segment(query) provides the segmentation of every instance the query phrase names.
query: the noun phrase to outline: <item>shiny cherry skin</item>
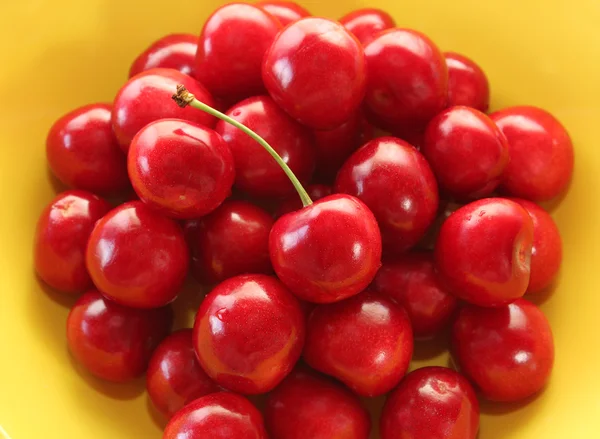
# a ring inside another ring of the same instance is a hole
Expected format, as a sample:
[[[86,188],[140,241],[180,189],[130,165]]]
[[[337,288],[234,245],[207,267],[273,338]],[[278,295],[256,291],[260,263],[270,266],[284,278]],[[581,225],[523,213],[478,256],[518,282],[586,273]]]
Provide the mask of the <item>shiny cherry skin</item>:
[[[490,195],[499,185],[504,172],[510,162],[508,141],[502,132],[488,116],[478,110],[463,106],[457,106],[446,109],[431,120],[427,127],[421,151],[427,159],[437,178],[441,190],[455,199],[468,199],[479,198]]]
[[[287,376],[300,357],[305,337],[305,317],[296,298],[276,278],[259,274],[250,274],[230,278],[216,286],[206,297],[202,303],[198,312],[193,330],[195,351],[203,368],[212,379],[225,388],[241,394],[260,394],[271,390]]]
[[[115,208],[96,223],[89,240],[86,255],[86,264],[93,282],[104,295],[122,305],[140,308],[152,308],[164,306],[175,299],[186,277],[189,263],[188,251],[182,230],[176,222],[162,216],[140,201],[132,201]]]
[[[195,77],[207,87],[210,92],[216,96],[237,100],[264,93],[264,88],[261,77],[261,66],[264,55],[281,28],[279,21],[258,6],[240,3],[230,3],[216,10],[206,21],[198,42],[198,50],[195,62]]]
[[[291,23],[303,18],[311,16],[310,12],[296,3],[289,1],[262,1],[255,4],[255,5],[260,7],[278,19],[282,26],[286,26]]]
[[[200,124],[210,128],[214,127],[216,120],[213,116],[190,107],[181,108],[174,103],[171,97],[175,92],[177,85],[181,84],[199,100],[213,107],[215,105],[213,99],[205,87],[193,78],[174,69],[160,68],[154,68],[143,72],[131,78],[119,91],[114,101],[112,119],[112,124],[114,132],[122,149],[127,152],[130,144],[136,134],[145,126],[151,122],[165,118],[179,118]]]
[[[334,187],[334,192],[349,194],[357,197],[366,204],[376,217],[381,231],[385,254],[396,254],[404,251],[415,245],[425,233],[435,218],[439,202],[437,183],[429,165],[423,156],[411,145],[397,138],[389,137],[380,137],[369,142],[358,150],[347,160],[338,173]]]
[[[169,333],[173,320],[172,310],[168,307],[149,310],[136,309],[122,306],[104,297],[96,290],[90,290],[81,296],[70,311],[67,321],[67,342],[70,351],[77,361],[97,377],[114,382],[125,382],[141,376],[145,372],[153,350]]]
[[[297,193],[294,193],[287,197],[281,202],[274,215],[276,219],[288,213],[294,212],[302,209],[302,202]],[[313,184],[306,188],[307,192],[312,200],[315,201],[325,197],[331,195],[332,191],[332,187],[321,184]]]
[[[211,380],[201,367],[196,357],[192,341],[192,329],[182,329],[165,338],[152,354],[146,375],[146,387],[150,398],[156,408],[167,418],[171,418],[175,413],[194,400],[208,394],[217,392],[221,390],[218,385]]]
[[[154,68],[168,68],[180,71],[182,73],[193,77],[193,70],[198,44],[197,45],[198,37],[190,34],[171,34],[165,36],[154,42],[136,58],[131,66],[129,73],[130,78],[144,71]]]
[[[58,179],[68,186],[100,194],[110,194],[126,189],[129,185],[127,174],[126,159],[113,133],[111,122],[111,106],[107,104],[91,104],[69,112],[54,123],[48,134],[46,142],[46,156],[51,170]]]
[[[272,228],[269,240],[269,248],[272,265],[279,279],[300,299],[316,303],[332,303],[357,294],[370,284],[381,264],[381,236],[374,216],[364,203],[354,197],[341,194],[336,194],[325,197],[302,209],[285,215],[278,219]]]
[[[380,420],[381,439],[397,439],[399,431],[405,438],[432,439],[476,439],[479,428],[479,404],[474,390],[469,382],[463,376],[451,369],[443,367],[424,367],[409,373],[387,399]]]
[[[112,207],[109,203],[93,194],[79,190],[71,190],[62,193],[57,196],[44,208],[37,222],[34,241],[34,266],[38,275],[43,281],[56,290],[67,293],[80,293],[94,286],[86,268],[85,259],[85,254],[87,243],[95,223],[107,213]]]
[[[306,368],[295,370],[268,396],[264,416],[268,432],[273,439],[332,439],[368,439],[371,427],[371,421],[369,415],[357,397],[342,386],[315,373]]]
[[[307,334],[303,356],[308,365],[319,371],[337,378],[358,394],[362,396],[375,396],[384,394],[396,386],[407,371],[413,352],[413,335],[409,318],[406,312],[389,298],[381,294],[365,290],[361,294],[333,304],[319,305],[311,312],[307,324]]]
[[[323,18],[308,17],[297,21],[289,25],[279,33],[265,56],[262,73],[264,84],[275,102],[298,121],[315,129],[333,129],[348,120],[358,109],[364,96],[366,81],[366,68],[363,49],[358,40],[339,23]],[[336,67],[323,69],[324,65]]]
[[[571,179],[574,163],[574,155],[572,142],[567,131],[559,121],[549,113],[539,108],[528,106],[518,106],[504,109],[489,115],[508,139],[511,160],[505,171],[501,188],[507,193],[513,196],[535,201],[546,201],[556,197],[565,191]]]
[[[204,396],[187,405],[177,413],[171,419],[163,433],[163,439],[268,439],[261,413],[244,397],[228,392],[220,392]]]
[[[454,52],[445,52],[444,55],[448,70],[448,88],[449,106],[466,106],[474,108],[484,113],[488,111],[490,94],[488,79],[481,67],[468,57]]]
[[[315,154],[312,137],[310,131],[291,118],[268,96],[259,96],[247,99],[231,107],[226,114],[254,131],[264,139],[275,149],[301,182],[309,182],[315,167]],[[289,179],[278,164],[264,148],[242,131],[230,124],[220,120],[215,129],[223,138],[231,150],[234,159],[236,175],[235,185],[248,194],[257,197],[280,197],[296,192]]]
[[[355,36],[364,46],[374,39],[376,35],[382,31],[396,27],[394,19],[386,12],[382,10],[374,8],[365,8],[352,11],[339,20],[342,25]]]
[[[128,171],[134,189],[141,200],[154,209],[167,216],[179,219],[197,218],[207,214],[215,209],[230,195],[235,176],[234,159],[228,146],[216,132],[201,125],[178,119],[162,119],[151,123],[140,130],[131,143],[128,155]]]
[[[372,285],[375,290],[393,299],[407,311],[415,337],[420,338],[426,338],[434,336],[447,326],[453,316],[458,304],[457,299],[447,291],[438,279],[435,271],[432,252],[411,252],[383,264],[376,276]]]
[[[452,349],[454,357],[463,372],[481,391],[486,398],[493,401],[512,402],[529,397],[543,389],[550,377],[554,360],[554,345],[552,333],[548,320],[537,306],[523,299],[519,299],[511,304],[496,308],[485,308],[469,305],[462,308],[454,324],[452,336]]]
[[[531,254],[534,234],[533,223],[527,211],[513,201],[500,198],[487,198],[465,205],[451,214],[441,227],[435,247],[435,258],[436,268],[441,280],[451,292],[461,299],[480,306],[499,306],[507,304],[523,296],[529,283]]]

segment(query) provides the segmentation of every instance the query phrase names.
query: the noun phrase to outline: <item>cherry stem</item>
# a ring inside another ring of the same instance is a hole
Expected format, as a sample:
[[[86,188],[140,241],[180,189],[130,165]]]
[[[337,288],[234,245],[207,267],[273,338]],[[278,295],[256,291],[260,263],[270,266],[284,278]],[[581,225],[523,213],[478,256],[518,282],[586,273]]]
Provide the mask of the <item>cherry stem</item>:
[[[200,101],[182,85],[178,85],[176,94],[172,96],[173,100],[182,108],[189,106],[205,112],[226,122],[241,130],[261,145],[273,158],[279,165],[288,177],[301,198],[304,208],[313,203],[308,193],[293,172],[281,157],[262,137],[244,125],[232,118]]]

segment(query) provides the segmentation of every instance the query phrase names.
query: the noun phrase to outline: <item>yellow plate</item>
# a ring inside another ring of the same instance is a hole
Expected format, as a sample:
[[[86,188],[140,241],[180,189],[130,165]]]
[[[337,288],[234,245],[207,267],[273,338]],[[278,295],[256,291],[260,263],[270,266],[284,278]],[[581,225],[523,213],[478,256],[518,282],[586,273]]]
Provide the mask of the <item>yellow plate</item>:
[[[208,14],[221,2],[212,0],[185,1],[67,0],[2,0],[0,7],[0,194],[3,202],[0,223],[0,424],[13,439],[62,438],[109,439],[160,438],[159,425],[143,391],[143,380],[127,386],[104,384],[74,366],[67,352],[64,325],[71,299],[50,292],[36,281],[32,267],[32,234],[39,213],[55,192],[46,169],[44,146],[46,132],[55,119],[75,106],[98,101],[111,101],[126,76],[131,61],[148,43],[167,33],[178,31],[198,33]],[[568,127],[576,148],[576,172],[569,195],[554,212],[565,242],[564,265],[558,289],[542,306],[554,329],[557,357],[550,387],[527,406],[484,405],[480,439],[588,439],[600,437],[600,347],[599,338],[600,286],[600,0],[508,0],[493,2],[479,0],[355,1],[302,1],[313,13],[336,18],[354,8],[371,6],[390,10],[399,25],[425,31],[444,50],[460,51],[474,58],[485,69],[492,84],[492,109],[518,104],[534,104],[550,110]],[[420,348],[413,367],[429,364],[447,364],[447,357],[426,346]]]

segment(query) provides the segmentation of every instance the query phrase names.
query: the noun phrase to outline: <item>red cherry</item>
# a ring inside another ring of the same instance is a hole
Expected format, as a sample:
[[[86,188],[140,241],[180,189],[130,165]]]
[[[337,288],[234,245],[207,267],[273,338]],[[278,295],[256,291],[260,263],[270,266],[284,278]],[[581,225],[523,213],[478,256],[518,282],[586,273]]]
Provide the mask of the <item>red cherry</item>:
[[[85,265],[85,252],[87,243],[95,223],[111,209],[110,204],[98,197],[90,193],[78,190],[71,190],[58,195],[43,210],[38,220],[35,234],[34,253],[34,266],[39,277],[51,287],[63,292],[72,293],[80,293],[94,286]]]
[[[442,279],[451,292],[461,299],[482,306],[497,306],[509,303],[523,296],[528,286],[530,274],[530,263],[534,230],[532,221],[526,210],[513,201],[499,198],[489,198],[470,203],[456,210],[442,225],[436,244],[435,253],[436,268]]]
[[[300,369],[293,372],[268,396],[265,412],[265,423],[272,438],[277,439],[368,439],[371,427],[371,421],[368,413],[363,407],[357,397],[343,387],[314,373]]]
[[[199,99],[206,104],[214,106],[214,101],[203,85],[189,76],[172,69],[157,68],[145,71],[133,77],[122,87],[117,95],[114,103],[112,121],[113,128],[122,149],[127,152],[131,142],[138,131],[151,122],[165,118],[179,118],[211,127],[215,126],[215,118],[208,114],[196,111],[192,108],[178,108],[170,99],[179,84],[183,85]]]
[[[205,215],[218,207],[230,194],[235,176],[233,155],[227,145],[215,131],[185,120],[171,119],[162,119],[151,123],[141,129],[131,142],[128,157],[128,169],[132,184],[140,199],[156,210],[167,216],[182,219],[196,218]]]
[[[285,26],[300,19],[312,15],[306,9],[296,3],[289,1],[262,1],[255,4],[260,7],[278,19],[283,26]]]
[[[206,296],[199,309],[193,331],[195,349],[201,365],[208,375],[220,385],[235,392],[246,394],[259,394],[272,390],[291,371],[301,354],[305,336],[305,318],[298,302],[288,290],[275,278],[263,275],[256,274],[233,277],[218,285]]]
[[[448,88],[449,106],[456,106],[458,105],[471,107],[483,112],[487,112],[489,105],[489,96],[490,94],[488,80],[484,72],[476,63],[466,56],[452,52],[444,53],[448,71]]]
[[[442,367],[425,367],[414,371],[406,376],[397,388],[391,393],[386,402],[380,420],[381,439],[393,439],[398,438],[398,431],[407,438],[430,439],[476,439],[479,427],[479,405],[475,392],[467,380],[458,373],[450,369]]]
[[[561,194],[567,187],[572,176],[574,159],[572,142],[567,132],[560,122],[547,112],[535,107],[520,106],[507,108],[489,115],[508,139],[511,160],[504,173],[502,187],[510,195],[535,201],[544,201],[549,200]]]
[[[282,201],[274,215],[275,218],[277,219],[286,214],[303,209],[302,201],[295,192]],[[331,195],[333,189],[329,186],[320,184],[314,184],[307,187],[307,192],[311,199],[311,200],[315,201],[325,197]]]
[[[127,188],[129,184],[126,166],[126,158],[121,150],[112,130],[111,119],[111,106],[107,104],[91,104],[77,109],[65,115],[55,122],[48,134],[46,142],[46,153],[49,166],[58,179],[68,186],[101,194],[113,193]]]
[[[270,143],[296,175],[303,182],[308,182],[312,176],[315,165],[315,154],[310,131],[291,118],[267,96],[260,96],[244,100],[230,108],[226,114],[254,131]],[[224,121],[219,121],[216,130],[230,147],[234,158],[236,171],[236,186],[248,194],[258,197],[277,197],[294,193],[294,187],[276,161],[253,139],[237,128]]]
[[[246,398],[232,393],[220,392],[201,397],[183,408],[170,420],[163,434],[163,439],[268,439],[261,414]]]
[[[71,310],[67,322],[67,342],[72,355],[86,368],[97,377],[114,382],[123,382],[131,380],[143,374],[146,369],[153,350],[169,332],[173,318],[171,308],[144,310],[128,308],[115,303],[105,298],[97,290],[91,290],[80,297]]]
[[[347,121],[357,110],[364,96],[366,79],[366,72],[363,49],[357,39],[339,23],[326,19],[309,17],[294,22],[280,32],[265,55],[262,74],[265,86],[276,103],[300,122],[316,129],[332,129]]]
[[[171,34],[165,36],[154,42],[143,52],[136,58],[131,66],[129,73],[130,78],[144,71],[154,68],[168,68],[177,70],[184,74],[193,76],[194,62],[198,46],[197,43],[197,36],[189,34]]]
[[[386,12],[382,10],[374,8],[365,8],[352,11],[339,20],[347,30],[354,34],[363,45],[367,44],[375,38],[377,34],[384,30],[394,28],[396,25],[394,19]]]
[[[151,308],[163,306],[175,299],[186,276],[188,267],[188,251],[183,234],[177,223],[158,214],[141,202],[133,200],[114,209],[97,222],[91,234],[88,244],[86,258],[87,267],[94,283],[103,294],[122,305],[143,308]]]
[[[448,109],[439,114],[428,124],[421,150],[427,159],[437,178],[441,189],[454,198],[465,199],[482,197],[491,194],[501,182],[501,178],[510,160],[508,142],[505,136],[487,115],[470,107],[459,106]]]
[[[554,359],[554,346],[552,332],[548,321],[539,308],[523,299],[519,299],[511,304],[496,308],[481,308],[470,305],[462,308],[454,325],[452,339],[453,353],[462,370],[480,389],[485,397],[491,400],[507,402],[516,401],[526,398],[543,389],[550,377]]]
[[[417,150],[407,143],[399,139],[391,137],[382,137],[373,140],[362,147],[349,158],[338,173],[333,191],[353,195],[362,200],[374,214],[381,229],[384,251],[388,253],[399,253],[412,247],[420,240],[434,220],[437,212],[439,200],[436,180],[426,160]]]
[[[412,327],[415,337],[427,338],[436,335],[449,323],[457,307],[457,299],[446,290],[437,279],[434,268],[432,253],[416,252],[406,254],[390,262],[384,263],[374,279],[373,286],[375,290],[391,298],[401,305],[407,312],[410,318]]]

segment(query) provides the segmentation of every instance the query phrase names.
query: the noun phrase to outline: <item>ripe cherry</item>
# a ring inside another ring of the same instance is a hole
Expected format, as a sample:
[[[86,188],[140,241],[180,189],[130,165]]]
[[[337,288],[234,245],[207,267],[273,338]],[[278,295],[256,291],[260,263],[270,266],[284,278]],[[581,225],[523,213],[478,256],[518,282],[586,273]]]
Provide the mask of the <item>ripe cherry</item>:
[[[262,1],[255,4],[260,7],[278,19],[282,25],[285,26],[300,19],[312,15],[306,9],[296,3],[289,1]]]
[[[339,20],[347,30],[354,34],[363,45],[367,44],[375,38],[377,34],[384,30],[390,29],[396,26],[394,19],[386,12],[382,10],[374,8],[365,8],[352,11]]]
[[[448,84],[449,106],[466,106],[471,107],[483,112],[488,112],[490,92],[489,87],[488,80],[484,72],[475,62],[463,55],[452,52],[446,52],[444,55],[448,70]]]
[[[182,73],[193,77],[194,63],[198,46],[197,41],[197,36],[189,34],[171,34],[165,36],[154,42],[136,58],[131,66],[129,73],[130,78],[144,71],[154,68],[168,68],[180,71]]]
[[[277,219],[286,214],[302,209],[302,202],[297,193],[295,193],[282,200],[273,217]],[[313,184],[306,188],[308,194],[313,201],[315,201],[325,197],[331,195],[333,189],[329,186],[320,184]]]

